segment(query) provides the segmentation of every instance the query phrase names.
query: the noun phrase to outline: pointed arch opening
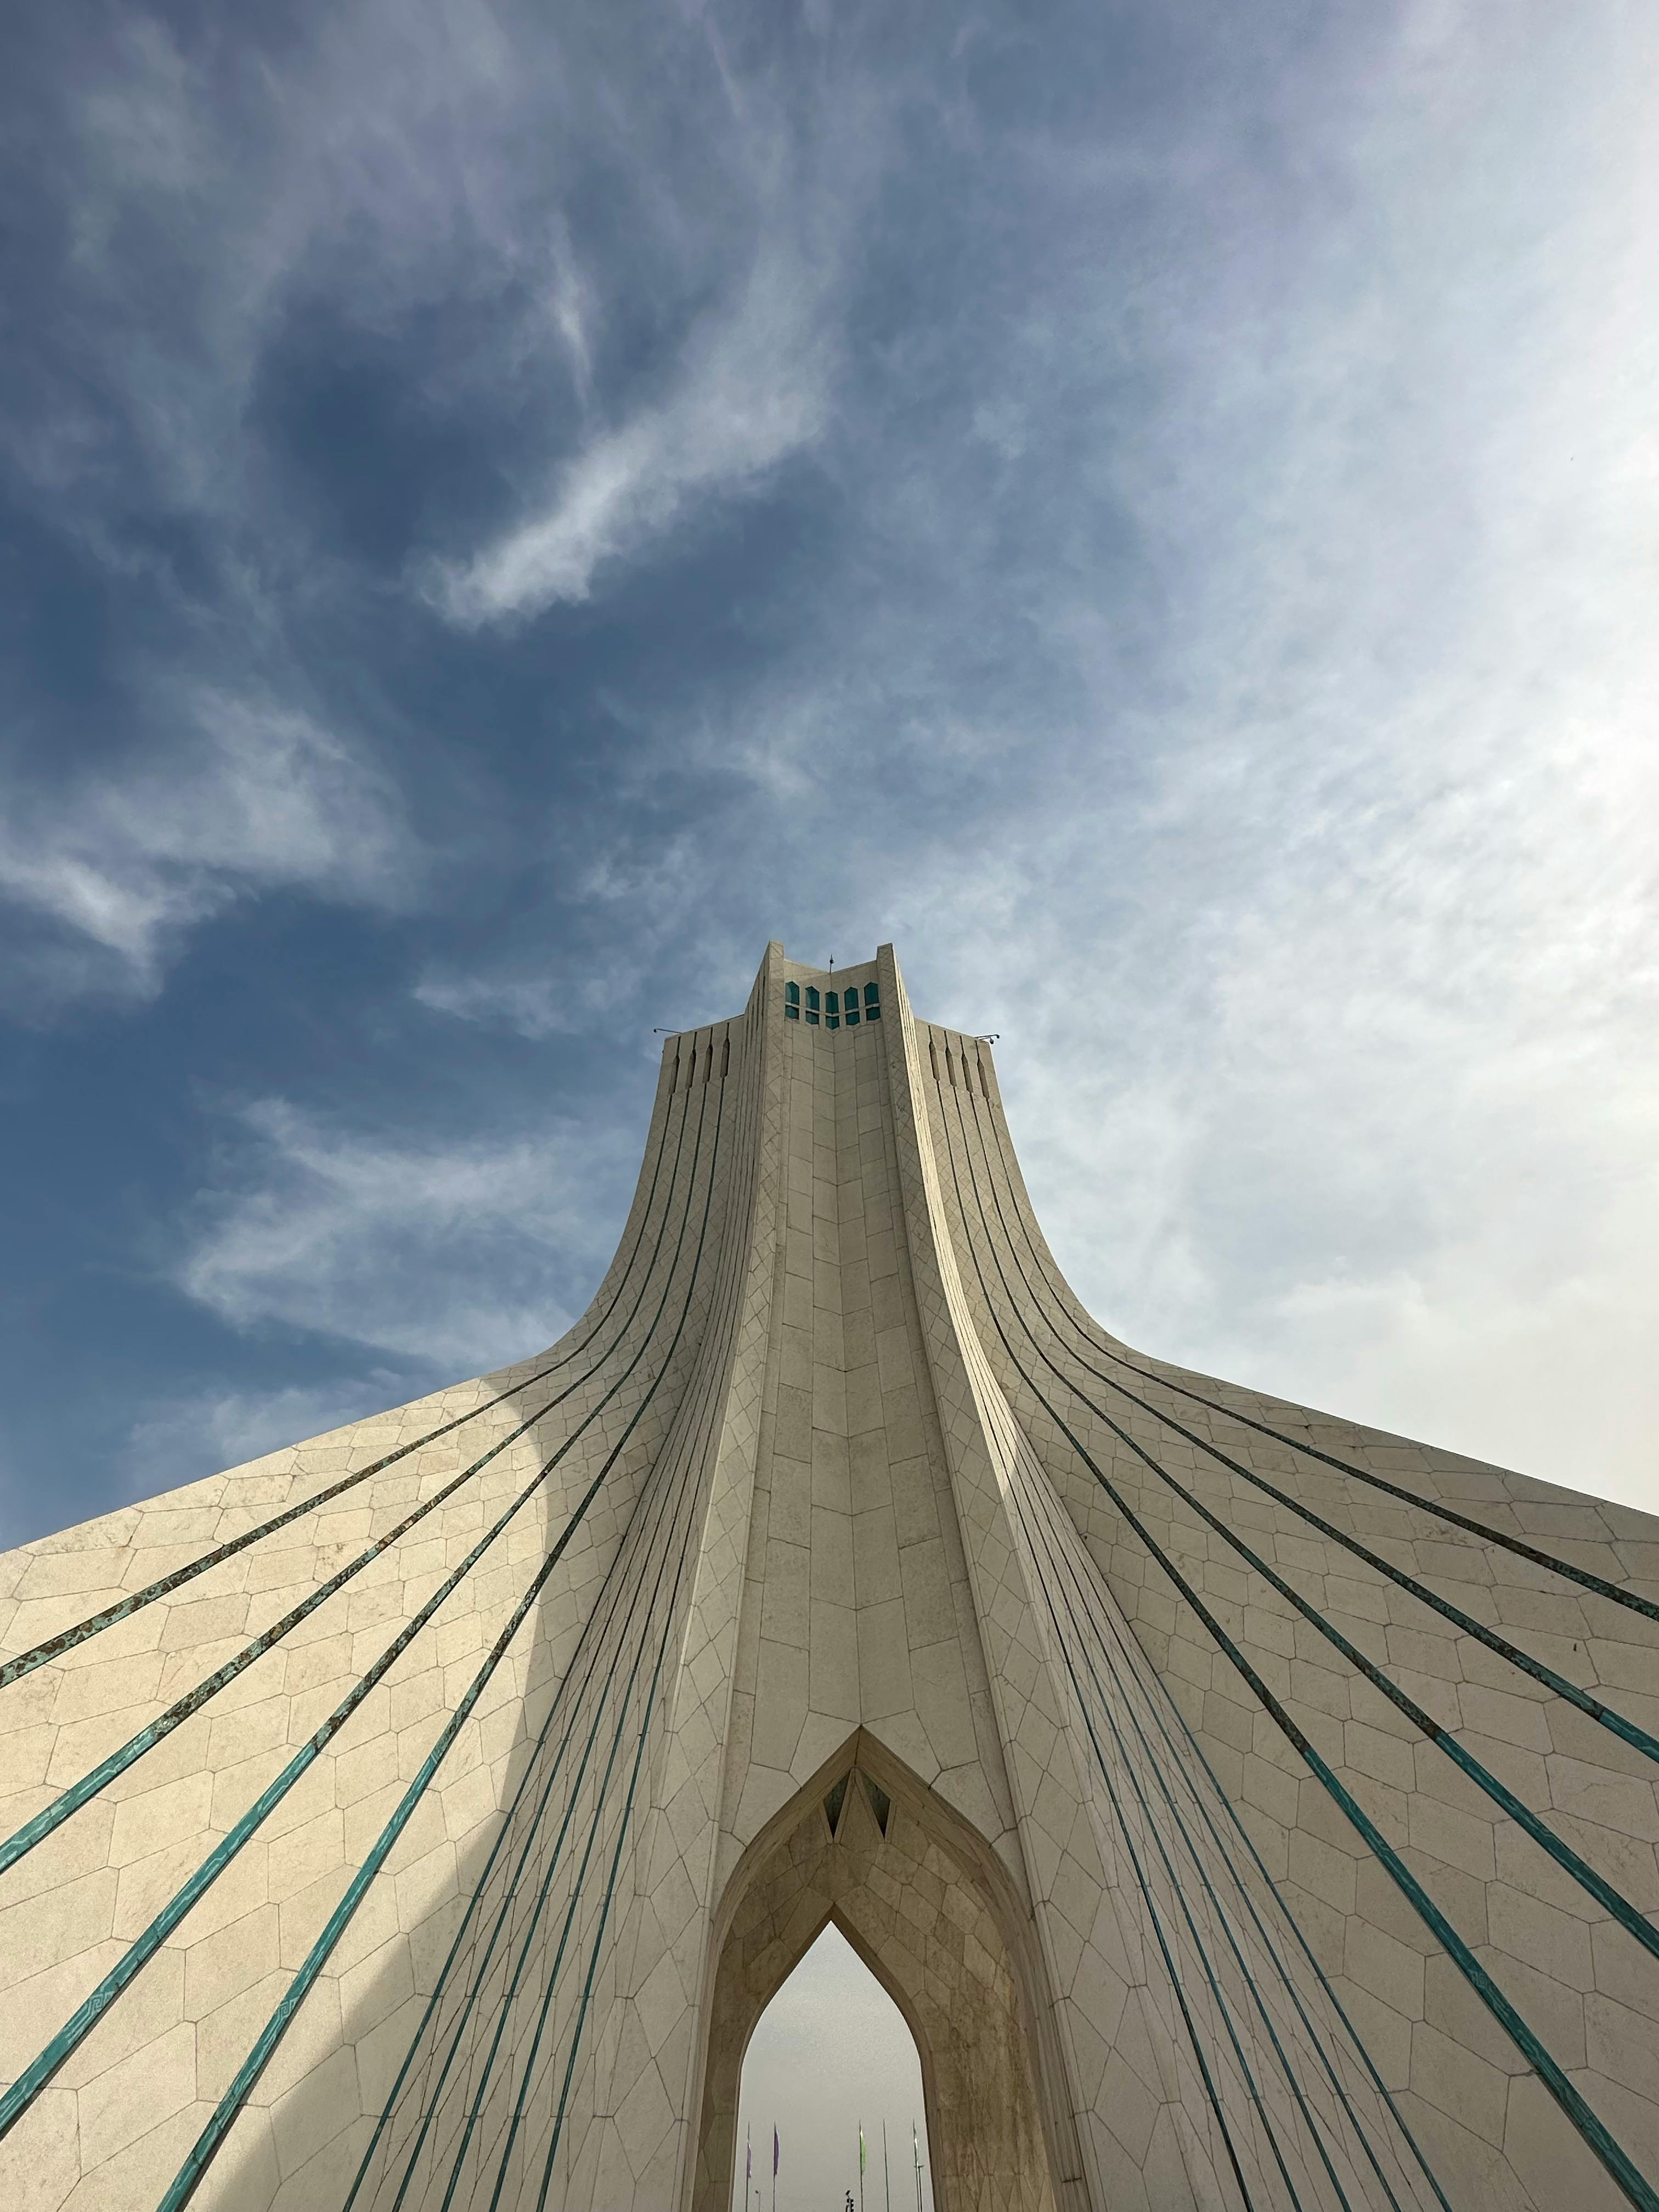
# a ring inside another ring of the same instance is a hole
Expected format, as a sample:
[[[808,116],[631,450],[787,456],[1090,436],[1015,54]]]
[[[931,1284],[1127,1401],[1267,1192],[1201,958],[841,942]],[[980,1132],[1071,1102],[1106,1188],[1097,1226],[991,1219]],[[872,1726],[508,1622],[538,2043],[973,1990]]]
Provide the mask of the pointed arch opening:
[[[738,2121],[744,2061],[759,2021],[827,1926],[832,1924],[892,2001],[913,2040],[920,2064],[933,2212],[980,2212],[980,2207],[1052,2212],[1079,2171],[1075,2132],[1050,2020],[1039,2001],[1040,1971],[1030,1908],[1006,1868],[979,1832],[879,1741],[860,1729],[754,1837],[731,1874],[714,1917],[696,2149],[686,2200],[695,2212],[726,2212],[741,2202],[745,2148]],[[913,2201],[908,2143],[894,2181],[897,2204]],[[886,2196],[878,2173],[877,2197],[865,2202],[884,2212]],[[769,2169],[762,2208],[770,2204]]]
[[[745,2178],[750,2177],[747,2212],[769,2212],[775,2178],[779,2208],[842,2206],[848,2192],[859,2200],[860,2136],[867,2154],[864,2192],[870,2212],[935,2212],[921,2057],[909,2021],[834,1911],[763,2010],[750,2037],[742,2063],[737,2136],[744,2149],[734,2179],[730,2212],[744,2212]]]

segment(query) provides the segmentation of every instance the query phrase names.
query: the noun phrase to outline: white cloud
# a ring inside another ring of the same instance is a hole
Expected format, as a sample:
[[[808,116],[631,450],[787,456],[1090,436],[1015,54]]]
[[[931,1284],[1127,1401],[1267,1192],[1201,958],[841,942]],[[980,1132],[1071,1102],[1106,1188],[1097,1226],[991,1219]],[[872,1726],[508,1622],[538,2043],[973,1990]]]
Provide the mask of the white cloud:
[[[158,990],[167,958],[185,931],[241,898],[281,886],[348,905],[395,906],[407,896],[417,864],[396,796],[379,771],[341,739],[300,713],[220,692],[198,692],[181,717],[187,726],[173,743],[46,788],[15,781],[0,812],[0,896],[31,915],[36,927],[14,970],[14,986],[27,1001],[94,993],[146,998]]]
[[[576,996],[550,977],[498,981],[483,977],[432,975],[418,980],[412,993],[416,1000],[431,1011],[485,1027],[504,1029],[535,1042],[580,1028],[586,1009]]]
[[[156,1402],[131,1428],[120,1469],[130,1498],[146,1498],[373,1414],[422,1393],[422,1385],[392,1370],[383,1369],[314,1384],[297,1384],[264,1389],[210,1389]]]
[[[646,963],[745,980],[767,933],[842,959],[895,938],[924,1012],[1004,1031],[1003,1077],[1046,1218],[1096,1306],[1137,1342],[1600,1488],[1650,1482],[1653,1158],[1656,731],[1659,333],[1645,257],[1659,213],[1652,21],[1613,7],[1486,12],[1437,1],[1342,17],[1309,44],[1196,46],[1208,70],[1096,127],[1099,85],[1040,109],[945,70],[890,80],[908,121],[880,222],[851,237],[849,166],[696,195],[650,86],[674,70],[575,64],[465,0],[430,40],[386,5],[339,10],[240,144],[204,135],[202,86],[160,47],[90,118],[107,157],[83,194],[86,357],[116,360],[169,498],[240,501],[234,444],[261,343],[295,282],[341,256],[368,323],[439,300],[453,328],[479,283],[526,301],[523,323],[459,369],[495,408],[544,383],[575,395],[569,463],[524,520],[428,580],[452,620],[483,629],[592,592],[708,504],[746,492],[794,453],[834,450],[837,496],[811,611],[764,599],[764,648],[693,678],[653,732],[624,683],[602,801],[574,808],[557,855],[558,897],[612,945],[590,974],[538,974],[520,939],[471,975],[437,955],[416,994],[434,1012],[544,1038],[608,1013]],[[38,808],[9,864],[98,973],[125,976],[255,874],[108,832],[95,860]],[[203,1279],[227,1313],[333,1328],[356,1297],[303,1286],[304,1268],[358,1267],[327,1232],[327,1203],[379,1220],[344,1139],[313,1132],[326,1171],[270,1138],[254,1191],[295,1194],[312,1228],[285,1262],[256,1203],[222,1192]],[[203,310],[183,344],[149,332],[123,286],[126,194],[191,246]],[[454,1295],[478,1325],[388,1309],[388,1342],[492,1340],[535,1297],[492,1291],[480,1237]],[[604,341],[629,321],[678,331],[690,298],[717,302],[639,404],[620,398]],[[581,233],[562,186],[600,142],[605,191],[638,197],[620,260]],[[33,443],[65,483],[102,484],[96,435],[76,417]],[[857,88],[831,76],[801,137],[858,141]],[[730,70],[723,150],[773,88]],[[656,775],[674,793],[641,837],[626,779]],[[520,456],[527,483],[544,481],[544,422]],[[906,161],[935,125],[962,159]],[[647,1022],[736,1010],[727,1003],[653,1006]],[[746,291],[732,276],[732,240],[760,253]],[[509,1209],[480,1211],[517,1252]]]
[[[551,1343],[580,1309],[610,1251],[625,1204],[639,1131],[591,1133],[555,1125],[526,1138],[397,1142],[343,1130],[274,1097],[244,1109],[227,1145],[214,1183],[198,1203],[194,1236],[174,1271],[181,1288],[236,1328],[277,1328],[326,1333],[426,1364],[448,1378],[504,1364]]]
[[[775,661],[723,716],[704,699],[664,728],[664,760],[705,745],[776,810],[749,853],[747,911],[806,957],[895,940],[922,1012],[1004,1035],[998,1060],[1040,1212],[1094,1310],[1144,1348],[1658,1510],[1654,1285],[1659,1144],[1659,629],[1651,618],[1659,471],[1651,410],[1659,332],[1644,255],[1659,210],[1659,149],[1645,115],[1654,33],[1606,10],[1564,21],[1410,9],[1397,52],[1321,50],[1318,76],[1200,118],[1202,144],[1135,145],[1100,158],[1058,139],[1013,147],[1000,176],[1030,260],[963,313],[961,349],[977,343],[966,437],[946,452],[898,358],[894,414],[906,436],[861,458],[860,518],[891,583],[891,607],[824,612],[857,648]],[[873,829],[836,825],[811,794],[857,789],[864,770],[880,796]],[[707,836],[702,898],[729,917],[726,834]],[[975,779],[1000,743],[1012,769],[988,803]]]
[[[735,307],[712,317],[694,334],[668,396],[591,437],[564,471],[548,510],[514,528],[464,564],[446,564],[433,574],[429,593],[453,621],[469,627],[535,614],[557,601],[585,600],[604,567],[635,553],[669,530],[694,501],[738,495],[817,439],[828,409],[827,340],[821,326],[821,276],[812,277],[793,253],[774,246],[760,254]]]

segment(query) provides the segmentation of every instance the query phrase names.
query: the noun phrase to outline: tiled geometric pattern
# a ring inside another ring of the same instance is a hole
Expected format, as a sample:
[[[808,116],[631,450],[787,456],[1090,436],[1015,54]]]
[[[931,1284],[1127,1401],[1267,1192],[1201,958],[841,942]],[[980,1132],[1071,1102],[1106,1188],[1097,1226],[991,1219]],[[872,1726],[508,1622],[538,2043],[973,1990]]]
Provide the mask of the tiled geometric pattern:
[[[927,1033],[941,1077],[927,1096],[943,1211],[970,1321],[1024,1449],[1055,1503],[1054,1556],[1076,1594],[1066,1645],[1081,1659],[1085,1597],[1127,1670],[1157,1676],[1172,1705],[1191,1780],[1208,1769],[1229,1809],[1217,1827],[1234,1855],[1260,1863],[1330,2000],[1340,2006],[1437,2186],[1455,2203],[1649,2203],[1659,2165],[1659,2075],[1648,2060],[1659,2014],[1654,1782],[1659,1778],[1659,1530],[1650,1518],[1145,1360],[1097,1328],[1069,1293],[1032,1218],[986,1060],[969,1040]],[[1235,2148],[1267,2116],[1219,2077],[1238,2063],[1226,2027],[1198,2022]],[[1248,2056],[1249,1991],[1228,1994],[1232,1949],[1206,1936],[1211,1973],[1178,1967],[1188,1996],[1229,2007]],[[1133,1763],[1115,1732],[1106,1765],[1126,1775]],[[1164,1840],[1177,1867],[1187,1840],[1177,1828]],[[1129,1787],[1125,1823],[1146,1817]],[[1288,2159],[1289,2118],[1274,2130]]]
[[[587,1314],[546,1354],[0,1558],[0,2205],[99,2208],[712,2207],[730,2203],[738,2067],[753,2020],[830,1916],[894,1992],[919,2039],[942,2207],[1659,2209],[1659,1522],[1189,1373],[1133,1352],[1082,1312],[1033,1219],[982,1042],[914,1020],[890,948],[833,981],[878,993],[881,1019],[835,1033],[783,1018],[785,985],[828,982],[770,947],[743,1017],[668,1040],[639,1186],[616,1258]]]

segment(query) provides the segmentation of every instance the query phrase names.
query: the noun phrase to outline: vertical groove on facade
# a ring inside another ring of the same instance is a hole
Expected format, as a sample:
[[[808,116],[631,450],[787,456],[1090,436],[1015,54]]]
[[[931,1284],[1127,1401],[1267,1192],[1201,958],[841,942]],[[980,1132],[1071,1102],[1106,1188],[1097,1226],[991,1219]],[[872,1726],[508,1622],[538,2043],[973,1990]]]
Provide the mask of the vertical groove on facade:
[[[772,947],[742,1015],[665,1040],[641,1171],[616,1255],[586,1315],[548,1353],[0,1558],[0,1931],[10,2000],[0,2032],[0,2200],[36,2212],[211,2205],[235,2212],[539,2212],[550,2204],[726,2212],[742,2049],[759,2011],[828,1917],[890,1990],[919,2039],[939,2212],[1189,2208],[1659,2212],[1659,1521],[1135,1355],[1085,1313],[1052,1258],[1018,1172],[988,1041],[915,1021],[891,950],[830,977]]]

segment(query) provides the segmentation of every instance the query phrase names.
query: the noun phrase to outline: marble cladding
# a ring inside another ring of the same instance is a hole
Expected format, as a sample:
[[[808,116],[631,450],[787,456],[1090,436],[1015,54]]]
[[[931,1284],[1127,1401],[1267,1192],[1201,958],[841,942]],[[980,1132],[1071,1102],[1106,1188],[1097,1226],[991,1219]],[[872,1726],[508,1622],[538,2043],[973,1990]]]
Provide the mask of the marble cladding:
[[[584,2204],[684,2211],[729,2203],[738,2066],[755,2018],[831,1917],[901,2003],[921,2048],[941,2207],[1533,2207],[1659,2204],[1659,1521],[1189,1372],[1131,1351],[1082,1310],[1030,1208],[985,1042],[915,1019],[890,947],[832,981],[878,988],[883,1018],[835,1032],[783,1018],[784,985],[831,982],[770,947],[743,1016],[667,1040],[639,1185],[616,1257],[586,1315],[547,1353],[0,1557],[0,2202],[27,2211]]]

